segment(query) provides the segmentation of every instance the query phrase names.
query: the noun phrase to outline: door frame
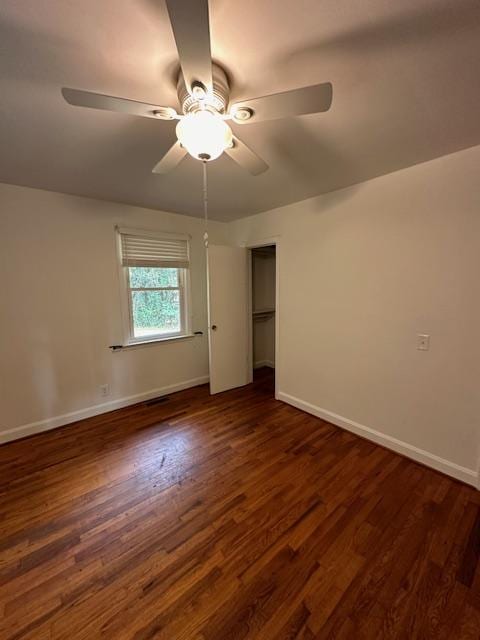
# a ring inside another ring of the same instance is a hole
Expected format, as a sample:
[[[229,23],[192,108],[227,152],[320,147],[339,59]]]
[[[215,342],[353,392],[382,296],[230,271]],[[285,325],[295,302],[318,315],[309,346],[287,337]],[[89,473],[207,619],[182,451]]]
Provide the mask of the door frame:
[[[253,382],[253,320],[252,307],[253,291],[252,268],[252,249],[275,245],[276,249],[275,260],[275,398],[278,399],[279,390],[280,366],[279,352],[280,350],[280,336],[279,331],[280,321],[279,317],[280,301],[279,289],[280,261],[280,236],[275,236],[271,237],[248,241],[242,245],[248,250],[248,303],[247,308],[248,320],[247,324],[248,328],[248,367],[249,383]]]

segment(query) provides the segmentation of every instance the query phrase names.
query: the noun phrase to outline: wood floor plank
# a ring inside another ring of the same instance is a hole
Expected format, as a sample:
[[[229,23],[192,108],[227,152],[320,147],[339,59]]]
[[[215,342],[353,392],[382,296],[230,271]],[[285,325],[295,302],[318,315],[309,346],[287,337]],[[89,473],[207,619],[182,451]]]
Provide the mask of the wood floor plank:
[[[257,370],[254,384],[211,397],[206,386],[186,390],[162,399],[132,406],[0,447],[0,637],[4,640],[161,640],[226,640],[230,638],[266,640],[363,639],[480,639],[480,494],[473,489],[274,399],[271,370]]]

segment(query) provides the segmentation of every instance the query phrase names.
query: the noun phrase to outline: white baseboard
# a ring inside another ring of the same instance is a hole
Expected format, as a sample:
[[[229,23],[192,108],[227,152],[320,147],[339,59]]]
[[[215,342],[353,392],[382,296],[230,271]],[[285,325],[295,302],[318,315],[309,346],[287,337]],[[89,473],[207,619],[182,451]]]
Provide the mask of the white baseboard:
[[[49,418],[39,421],[23,425],[7,430],[0,432],[0,444],[66,425],[77,421],[121,408],[144,401],[200,385],[209,381],[209,375],[196,378],[170,385],[114,400],[65,414]]]
[[[278,399],[322,419],[391,450],[464,482],[477,488],[479,487],[479,474],[475,470],[463,467],[429,452],[397,439],[322,408],[280,391],[277,395]]]
[[[275,368],[275,364],[273,361],[269,360],[261,360],[263,361],[258,361],[254,363],[254,367],[255,369],[263,367],[266,367]]]

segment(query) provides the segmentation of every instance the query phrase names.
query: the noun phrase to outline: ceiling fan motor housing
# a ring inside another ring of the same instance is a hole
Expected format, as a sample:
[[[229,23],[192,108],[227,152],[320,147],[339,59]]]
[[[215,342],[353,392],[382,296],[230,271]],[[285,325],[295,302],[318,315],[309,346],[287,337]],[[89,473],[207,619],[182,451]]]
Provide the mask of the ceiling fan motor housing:
[[[228,105],[230,88],[227,76],[225,72],[219,65],[212,63],[212,81],[213,89],[212,93],[206,93],[204,98],[198,98],[202,91],[194,92],[198,95],[191,95],[188,91],[186,87],[182,72],[180,71],[177,84],[177,92],[180,105],[184,114],[193,113],[205,108],[212,110],[221,114],[225,114]],[[200,82],[198,86],[202,86]]]

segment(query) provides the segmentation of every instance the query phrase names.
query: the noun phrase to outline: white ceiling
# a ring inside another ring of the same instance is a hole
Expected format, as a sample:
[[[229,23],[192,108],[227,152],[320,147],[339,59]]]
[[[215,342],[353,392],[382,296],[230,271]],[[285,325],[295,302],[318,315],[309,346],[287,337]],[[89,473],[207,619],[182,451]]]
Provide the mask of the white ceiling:
[[[252,97],[330,80],[334,88],[333,106],[328,113],[235,127],[238,134],[270,164],[270,170],[258,177],[249,176],[226,156],[209,164],[211,217],[229,220],[344,187],[480,143],[480,2],[476,0],[362,0],[210,0],[213,57],[231,73],[233,99]],[[174,141],[174,123],[72,107],[63,102],[59,88],[66,86],[178,107],[173,81],[177,70],[177,55],[163,0],[2,0],[0,12],[0,181],[200,216],[201,212],[201,165],[188,156],[170,176],[153,175],[150,170]]]

